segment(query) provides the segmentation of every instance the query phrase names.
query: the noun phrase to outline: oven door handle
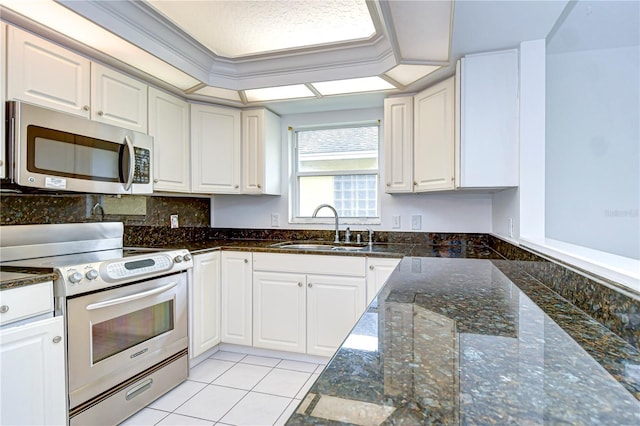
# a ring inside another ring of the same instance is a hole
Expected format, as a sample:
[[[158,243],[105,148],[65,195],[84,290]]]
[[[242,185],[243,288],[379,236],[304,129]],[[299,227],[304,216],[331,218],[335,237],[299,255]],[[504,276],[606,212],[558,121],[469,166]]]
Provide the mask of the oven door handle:
[[[162,293],[173,288],[177,286],[178,282],[173,282],[166,285],[146,291],[126,296],[103,301],[87,305],[85,310],[94,310],[115,305],[126,303],[158,294]]]

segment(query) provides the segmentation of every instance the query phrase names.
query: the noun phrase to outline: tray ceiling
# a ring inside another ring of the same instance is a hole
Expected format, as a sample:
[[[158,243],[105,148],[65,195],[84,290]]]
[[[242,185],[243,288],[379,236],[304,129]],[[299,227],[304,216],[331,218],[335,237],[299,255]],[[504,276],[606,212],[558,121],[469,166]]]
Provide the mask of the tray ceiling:
[[[354,0],[350,1],[334,0],[257,1],[253,0],[237,1],[181,1],[147,0],[148,4],[165,16],[168,20],[212,51],[215,55],[228,58],[235,58],[349,42],[369,39],[377,32],[365,0]]]
[[[169,90],[195,100],[212,101],[237,106],[270,103],[270,108],[280,113],[379,105],[384,97],[392,93],[417,91],[454,73],[456,60],[466,54],[517,47],[520,41],[545,38],[568,0],[532,1],[437,0],[412,1],[394,0],[121,0],[115,1],[63,0],[0,0],[2,19],[144,78],[148,78]],[[372,82],[375,86],[356,88],[361,82]]]

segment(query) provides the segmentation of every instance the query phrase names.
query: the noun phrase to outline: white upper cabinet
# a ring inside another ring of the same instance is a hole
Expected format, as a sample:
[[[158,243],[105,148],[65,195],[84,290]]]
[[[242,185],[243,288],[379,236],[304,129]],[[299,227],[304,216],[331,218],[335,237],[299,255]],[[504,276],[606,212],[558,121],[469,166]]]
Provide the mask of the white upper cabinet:
[[[0,22],[0,69],[6,70],[6,60],[5,62],[6,54],[6,33],[7,29],[6,24]],[[5,143],[0,143],[0,178],[6,178],[6,162]],[[0,106],[0,134],[3,138],[5,134],[5,108]],[[0,98],[3,103],[7,99],[6,94],[6,78],[0,78]]]
[[[149,133],[154,139],[154,191],[182,192],[187,194],[190,190],[190,161],[189,104],[181,99],[154,88],[149,87],[149,117],[148,121]]]
[[[455,173],[455,137],[454,133],[455,95],[455,78],[452,77],[421,92],[414,97],[414,147],[413,154],[414,191],[418,192],[453,189]]]
[[[385,156],[385,191],[391,193],[399,193],[412,192],[413,188],[413,96],[388,98],[384,100],[384,134]]]
[[[241,192],[240,184],[241,178],[241,115],[240,110],[228,108],[191,104],[191,152],[192,192],[197,193],[218,194],[237,194]]]
[[[87,59],[59,46],[16,28],[9,26],[7,34],[8,57],[7,62],[7,98],[23,100],[35,104],[65,112],[89,118],[90,114],[90,61]]]
[[[385,192],[390,193],[417,192],[462,189],[499,189],[518,185],[518,51],[514,49],[466,56],[459,62],[456,76],[430,87],[412,97],[398,97],[385,99]]]
[[[92,101],[91,116],[93,120],[144,133],[148,133],[147,122],[147,85],[139,81],[99,64],[92,63],[91,68],[92,85],[91,97]]]
[[[452,77],[425,90],[412,97],[399,97],[385,99],[385,121],[384,125],[385,149],[385,192],[390,193],[404,193],[454,189],[455,165],[455,139],[454,130],[455,98],[455,79]]]
[[[485,188],[518,186],[519,182],[518,144],[518,86],[519,82],[518,49],[469,55],[460,60],[457,74],[460,80],[459,103],[460,136],[459,141],[459,166],[458,186],[468,188]]]
[[[60,111],[144,133],[147,133],[147,85],[139,81],[89,60],[53,43],[16,28],[8,26],[7,81],[7,98],[21,100]]]
[[[249,194],[258,194],[281,195],[281,148],[280,117],[265,109],[242,110],[242,193]]]

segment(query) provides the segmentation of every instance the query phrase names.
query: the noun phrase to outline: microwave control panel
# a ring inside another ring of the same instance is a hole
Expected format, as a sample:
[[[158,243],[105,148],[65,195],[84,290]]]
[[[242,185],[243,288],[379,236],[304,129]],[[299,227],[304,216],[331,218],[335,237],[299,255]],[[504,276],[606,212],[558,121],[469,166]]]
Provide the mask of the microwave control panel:
[[[150,183],[150,160],[150,150],[142,148],[136,147],[134,148],[135,154],[135,159],[134,172],[133,183],[141,183],[146,184]]]

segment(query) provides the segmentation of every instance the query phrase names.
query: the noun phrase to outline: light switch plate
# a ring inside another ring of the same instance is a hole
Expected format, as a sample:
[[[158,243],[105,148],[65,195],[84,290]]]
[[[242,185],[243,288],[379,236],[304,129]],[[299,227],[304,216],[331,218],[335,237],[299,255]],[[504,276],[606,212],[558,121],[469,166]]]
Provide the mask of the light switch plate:
[[[392,228],[397,229],[401,228],[401,217],[397,215],[393,215],[395,216],[392,216]]]
[[[411,218],[411,229],[414,230],[421,230],[421,215],[412,215]]]

